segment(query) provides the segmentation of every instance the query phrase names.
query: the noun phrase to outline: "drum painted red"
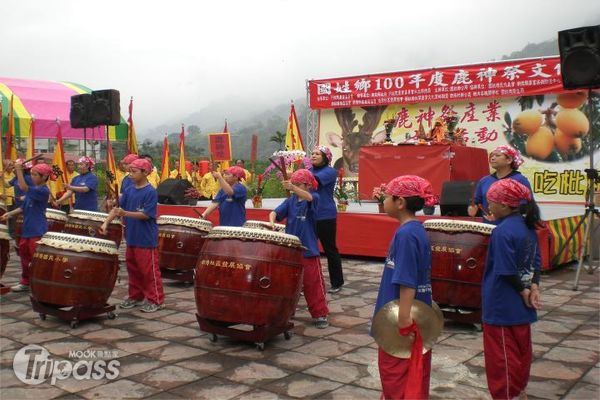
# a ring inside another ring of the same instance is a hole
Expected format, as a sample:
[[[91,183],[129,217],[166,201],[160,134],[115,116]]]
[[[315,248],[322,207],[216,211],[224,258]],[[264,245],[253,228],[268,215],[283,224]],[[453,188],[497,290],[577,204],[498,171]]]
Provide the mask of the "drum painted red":
[[[91,308],[104,307],[114,288],[118,271],[118,256],[91,251],[77,252],[70,250],[61,249],[44,244],[38,244],[30,270],[32,297],[39,302],[62,307],[66,306],[87,307]]]
[[[7,239],[0,239],[0,278],[2,277],[5,271],[8,262],[9,256],[9,240]]]
[[[302,274],[302,267],[301,263],[302,249],[258,241],[244,241],[235,238],[223,239],[206,238],[196,267],[195,293],[198,317],[222,322],[246,324],[256,326],[285,327],[296,308],[301,288]]]
[[[48,232],[52,232],[63,233],[65,225],[66,222],[62,219],[57,219],[51,217],[47,212],[46,217],[48,225]],[[23,218],[22,213],[16,217],[15,224],[15,240],[18,245],[22,234]]]
[[[90,237],[101,239],[112,240],[119,246],[122,239],[122,224],[113,223],[109,224],[106,235],[101,234],[98,230],[104,221],[95,220],[76,217],[70,214],[62,232],[69,234]]]
[[[180,271],[189,271],[195,269],[200,251],[204,243],[204,238],[208,232],[198,230],[190,227],[171,224],[160,224],[159,229],[158,247],[159,251],[159,265],[161,269],[165,268]]]
[[[441,306],[449,306],[477,310],[481,309],[481,284],[485,268],[485,264],[489,239],[489,235],[467,232],[458,233],[435,231],[429,230],[428,235],[432,251],[432,266],[431,279],[433,300]]]

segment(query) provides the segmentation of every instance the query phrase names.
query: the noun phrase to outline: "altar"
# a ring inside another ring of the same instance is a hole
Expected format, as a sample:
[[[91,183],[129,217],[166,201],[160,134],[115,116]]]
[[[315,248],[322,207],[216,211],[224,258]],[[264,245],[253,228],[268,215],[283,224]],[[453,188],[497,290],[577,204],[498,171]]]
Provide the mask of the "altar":
[[[359,168],[358,187],[361,200],[372,199],[372,189],[400,175],[415,175],[426,177],[431,183],[435,194],[440,197],[443,183],[447,181],[477,181],[482,177],[490,173],[487,151],[481,148],[444,144],[419,145],[409,144],[400,144],[396,145],[377,145],[361,147],[359,154]]]

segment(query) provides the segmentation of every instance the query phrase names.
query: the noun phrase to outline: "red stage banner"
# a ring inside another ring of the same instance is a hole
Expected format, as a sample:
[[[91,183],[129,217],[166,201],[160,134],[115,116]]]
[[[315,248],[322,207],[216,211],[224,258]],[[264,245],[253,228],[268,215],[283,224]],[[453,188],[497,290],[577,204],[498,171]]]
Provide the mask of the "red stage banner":
[[[230,161],[232,157],[230,136],[229,133],[210,133],[208,135],[209,147],[212,161]]]
[[[528,96],[564,92],[562,84],[560,58],[555,57],[505,61],[501,62],[425,69],[421,70],[365,75],[351,77],[313,80],[309,80],[310,109],[326,109],[346,107],[355,107],[438,102],[451,100],[455,101],[492,98]]]

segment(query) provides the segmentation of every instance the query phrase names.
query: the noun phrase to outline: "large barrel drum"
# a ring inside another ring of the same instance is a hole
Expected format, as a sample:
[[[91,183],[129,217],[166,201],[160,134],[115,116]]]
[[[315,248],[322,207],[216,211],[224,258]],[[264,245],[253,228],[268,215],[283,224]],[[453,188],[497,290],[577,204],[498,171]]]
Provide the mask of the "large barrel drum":
[[[108,214],[99,212],[95,212],[84,210],[74,210],[69,213],[67,222],[64,228],[64,233],[110,240],[114,241],[118,247],[122,239],[122,225],[120,219],[116,218],[109,224],[106,235],[100,234],[98,230],[108,216]]]
[[[172,270],[179,272],[191,272],[195,269],[200,251],[204,242],[204,238],[213,227],[211,222],[203,219],[183,217],[167,215],[163,215],[157,219],[158,229],[158,239],[159,265],[161,269]]]
[[[205,238],[205,242],[199,257],[196,269],[195,286],[196,304],[199,318],[223,322],[263,326],[282,327],[286,325],[296,309],[301,287],[303,269],[301,264],[303,251],[300,241],[296,236],[270,231],[236,227],[215,227]]]
[[[38,243],[30,268],[30,283],[32,297],[39,302],[60,307],[70,306],[95,308],[104,307],[114,288],[118,271],[118,250],[116,244],[112,241],[60,233],[53,233],[49,232],[42,237]]]
[[[8,262],[9,256],[9,244],[10,238],[7,225],[0,224],[0,278],[2,277],[5,271]]]
[[[489,240],[494,225],[467,221],[440,219],[426,220],[423,225],[427,231],[432,251],[432,264],[431,279],[433,300],[441,306],[449,306],[462,309],[481,310],[481,285],[485,268],[485,264]]]
[[[47,208],[45,214],[47,220],[48,226],[48,232],[53,232],[62,233],[64,229],[65,225],[67,221],[67,214],[62,211],[50,208]],[[18,246],[19,241],[22,234],[23,218],[23,214],[19,214],[16,219],[15,228],[15,239]]]
[[[270,222],[264,221],[252,220],[248,220],[244,223],[243,227],[247,228],[258,229],[272,230]],[[284,233],[285,231],[286,225],[277,223],[274,224],[275,231]]]

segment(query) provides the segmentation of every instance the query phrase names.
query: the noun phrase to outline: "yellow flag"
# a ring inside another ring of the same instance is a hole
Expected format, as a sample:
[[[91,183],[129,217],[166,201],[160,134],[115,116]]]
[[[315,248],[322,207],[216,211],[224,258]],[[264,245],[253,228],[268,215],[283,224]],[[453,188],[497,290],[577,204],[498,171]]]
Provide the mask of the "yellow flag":
[[[294,105],[292,102],[287,128],[285,145],[287,151],[296,150],[304,151],[304,148],[302,138],[300,132]]]

